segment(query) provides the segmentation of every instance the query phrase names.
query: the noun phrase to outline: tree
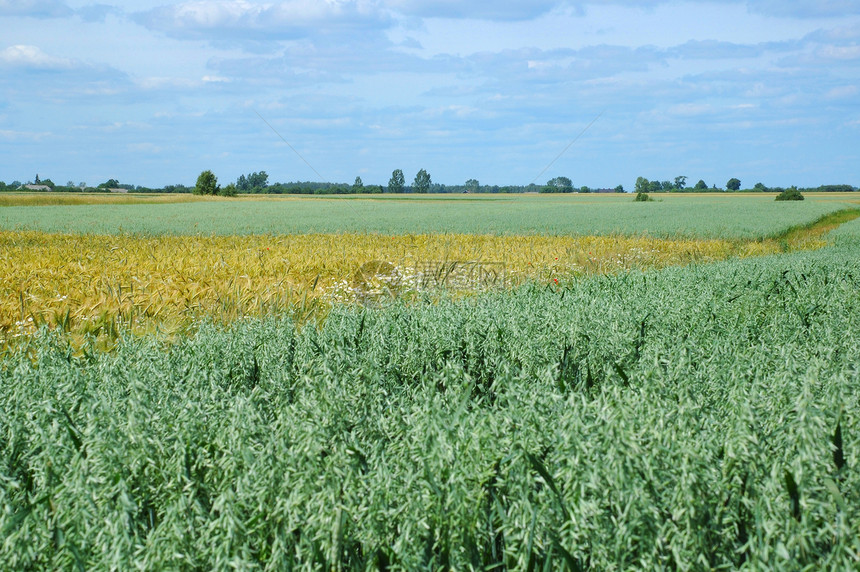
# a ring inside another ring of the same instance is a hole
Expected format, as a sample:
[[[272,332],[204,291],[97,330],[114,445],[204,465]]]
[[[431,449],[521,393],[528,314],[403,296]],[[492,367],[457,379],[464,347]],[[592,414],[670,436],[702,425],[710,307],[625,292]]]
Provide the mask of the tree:
[[[736,191],[740,190],[741,185],[741,181],[736,178],[730,178],[726,185],[726,189],[732,191]]]
[[[431,178],[427,171],[421,168],[416,175],[413,184],[413,188],[415,192],[422,193],[426,193],[429,191],[431,183]]]
[[[220,189],[217,183],[217,178],[211,170],[204,170],[198,177],[194,190],[194,194],[201,195],[217,195]]]
[[[259,173],[255,172],[248,176],[248,181],[252,189],[260,190],[264,190],[268,185],[268,174],[264,171],[260,171]]]
[[[260,173],[255,172],[244,175],[240,175],[236,182],[235,186],[239,192],[248,193],[259,193],[264,192],[268,185],[268,174],[264,171],[258,172]]]
[[[614,188],[614,191],[617,193],[624,193],[625,191],[623,185],[620,184]]]
[[[675,177],[674,182],[675,189],[679,190],[683,190],[686,186],[686,181],[687,177],[685,176],[677,176],[679,177]]]
[[[650,182],[646,178],[639,176],[636,180],[634,190],[637,194],[642,193],[647,193],[650,189]]]
[[[765,185],[760,182],[759,182],[754,185],[754,190],[759,191],[765,192],[769,190],[768,189]]]
[[[35,184],[41,184],[41,182],[38,173],[37,173],[35,177],[34,185]]]
[[[402,169],[395,169],[393,172],[388,184],[388,191],[391,193],[402,193],[404,188],[405,182],[405,178]]]
[[[355,193],[360,193],[364,192],[364,185],[362,180],[360,176],[356,176],[355,181],[352,187],[352,191]]]
[[[704,191],[708,189],[707,185],[703,180],[699,180],[694,187],[694,190],[700,191]]]
[[[479,181],[473,178],[470,178],[465,183],[465,187],[467,192],[474,193],[479,191],[480,185]]]
[[[120,184],[118,180],[114,179],[109,179],[109,180],[97,186],[101,189],[114,188],[118,188]]]
[[[546,186],[548,187],[547,192],[555,192],[568,193],[573,192],[573,187],[571,179],[563,176],[559,176],[549,180]]]
[[[235,197],[238,191],[237,186],[233,183],[229,183],[224,187],[220,190],[219,195],[227,197]]]

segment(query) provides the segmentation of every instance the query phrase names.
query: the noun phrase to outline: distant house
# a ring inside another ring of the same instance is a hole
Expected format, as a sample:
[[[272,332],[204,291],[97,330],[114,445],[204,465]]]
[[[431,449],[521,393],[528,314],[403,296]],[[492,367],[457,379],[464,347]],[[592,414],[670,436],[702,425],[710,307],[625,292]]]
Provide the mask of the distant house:
[[[52,188],[46,185],[30,184],[26,184],[21,187],[24,189],[32,191],[45,191],[49,192],[52,191]]]
[[[112,193],[127,193],[128,191],[127,189],[123,188],[108,188],[108,191]]]

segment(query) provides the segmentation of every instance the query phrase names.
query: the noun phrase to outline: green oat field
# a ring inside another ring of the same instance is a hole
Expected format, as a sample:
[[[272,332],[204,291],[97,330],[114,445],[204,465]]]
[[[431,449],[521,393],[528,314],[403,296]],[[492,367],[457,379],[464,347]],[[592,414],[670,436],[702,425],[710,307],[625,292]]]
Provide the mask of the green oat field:
[[[773,235],[791,226],[805,223],[831,212],[860,204],[860,198],[853,194],[824,193],[810,196],[805,201],[774,204],[773,194],[708,194],[662,195],[654,203],[634,204],[628,194],[541,195],[398,195],[327,197],[297,197],[249,196],[236,199],[197,200],[193,197],[162,197],[173,203],[154,202],[159,197],[94,195],[90,203],[69,205],[50,204],[58,200],[47,194],[38,198],[48,204],[40,205],[24,199],[11,200],[0,211],[0,229],[105,234],[207,234],[236,235],[260,234],[355,233],[416,234],[428,233],[590,235],[647,235],[663,238],[754,238]]]
[[[23,243],[42,250],[50,241],[121,240],[128,253],[159,236],[232,251],[231,265],[259,265],[268,240],[286,249],[295,234],[346,232],[353,242],[414,241],[419,232],[516,251],[527,265],[537,237],[551,236],[543,255],[551,266],[575,236],[590,254],[617,239],[660,238],[701,254],[700,240],[725,241],[724,254],[582,272],[569,265],[501,288],[430,292],[332,303],[316,320],[304,319],[302,304],[259,316],[237,313],[225,322],[202,313],[179,336],[133,332],[117,321],[108,349],[95,334],[74,339],[55,322],[18,337],[0,358],[0,565],[9,570],[228,570],[860,570],[860,222],[854,195],[809,197],[800,204],[776,203],[772,195],[670,196],[640,205],[627,196],[335,199],[257,198],[172,204],[0,206],[0,229],[7,258]],[[241,240],[255,243],[242,258]],[[38,279],[51,283],[50,267]]]

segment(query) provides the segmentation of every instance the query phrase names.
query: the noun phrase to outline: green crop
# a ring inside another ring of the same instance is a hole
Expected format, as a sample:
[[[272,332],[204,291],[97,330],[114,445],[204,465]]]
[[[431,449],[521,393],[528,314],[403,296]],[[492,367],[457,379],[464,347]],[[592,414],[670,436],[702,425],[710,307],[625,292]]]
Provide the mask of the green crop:
[[[164,347],[152,338],[124,338],[111,354],[85,348],[77,354],[46,330],[0,363],[0,562],[9,569],[565,569],[858,569],[860,565],[860,336],[860,220],[840,227],[833,245],[822,250],[564,281],[559,286],[530,284],[509,292],[493,292],[459,300],[335,307],[321,325],[298,328],[286,319],[243,320],[226,329],[203,325],[194,336]]]
[[[426,233],[506,234],[543,234],[573,236],[604,235],[647,235],[660,238],[756,239],[776,235],[792,226],[806,224],[826,214],[850,206],[853,195],[814,197],[796,204],[774,202],[772,195],[655,195],[655,202],[634,204],[629,195],[586,195],[499,195],[458,197],[448,195],[409,197],[345,198],[266,198],[250,197],[171,204],[86,204],[67,206],[10,206],[0,208],[0,229],[74,233],[119,234],[225,235],[331,233],[421,234]]]

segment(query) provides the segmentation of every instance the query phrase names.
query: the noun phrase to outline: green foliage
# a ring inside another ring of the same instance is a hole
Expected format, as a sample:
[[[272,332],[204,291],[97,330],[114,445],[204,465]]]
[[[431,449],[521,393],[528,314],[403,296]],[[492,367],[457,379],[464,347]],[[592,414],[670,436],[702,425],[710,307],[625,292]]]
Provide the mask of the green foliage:
[[[247,175],[240,175],[235,184],[238,192],[247,193],[262,193],[267,192],[268,182],[268,174],[264,171],[258,172],[254,172]]]
[[[859,189],[851,185],[845,184],[840,184],[836,185],[821,185],[815,190],[819,192],[855,192]]]
[[[696,191],[704,191],[708,190],[708,186],[707,185],[704,181],[700,179],[696,184],[694,187],[695,192]]]
[[[197,334],[166,348],[149,339],[124,338],[110,355],[88,348],[77,354],[47,333],[0,363],[0,558],[7,569],[517,569],[856,569],[860,512],[857,437],[860,433],[860,341],[845,333],[860,331],[860,262],[857,257],[860,228],[855,221],[842,228],[835,246],[821,251],[573,281],[552,288],[536,285],[455,302],[338,308],[318,327],[297,328],[288,320],[246,321],[226,331],[202,324]]]
[[[416,175],[413,184],[413,191],[417,193],[425,193],[429,192],[432,181],[430,176],[425,169],[420,169]]]
[[[401,193],[404,191],[405,181],[404,175],[402,169],[395,169],[393,172],[388,184],[388,193]]]
[[[541,190],[542,193],[570,193],[574,191],[571,179],[567,177],[561,176],[550,179],[547,183]]]
[[[637,193],[635,197],[634,202],[646,202],[654,200],[649,196],[650,195],[646,192],[641,191]]]
[[[204,170],[198,177],[194,190],[194,194],[201,195],[217,195],[220,189],[217,183],[217,178],[211,170]]]
[[[365,192],[364,184],[360,176],[356,176],[354,183],[352,187],[352,193],[361,193]]]
[[[238,194],[238,190],[236,184],[230,183],[219,190],[219,195],[229,197],[234,197]]]
[[[804,197],[800,191],[795,187],[791,187],[783,191],[776,196],[775,201],[800,201],[804,200]]]
[[[730,191],[736,191],[740,190],[741,185],[741,181],[736,178],[730,178],[726,184],[726,189]]]

